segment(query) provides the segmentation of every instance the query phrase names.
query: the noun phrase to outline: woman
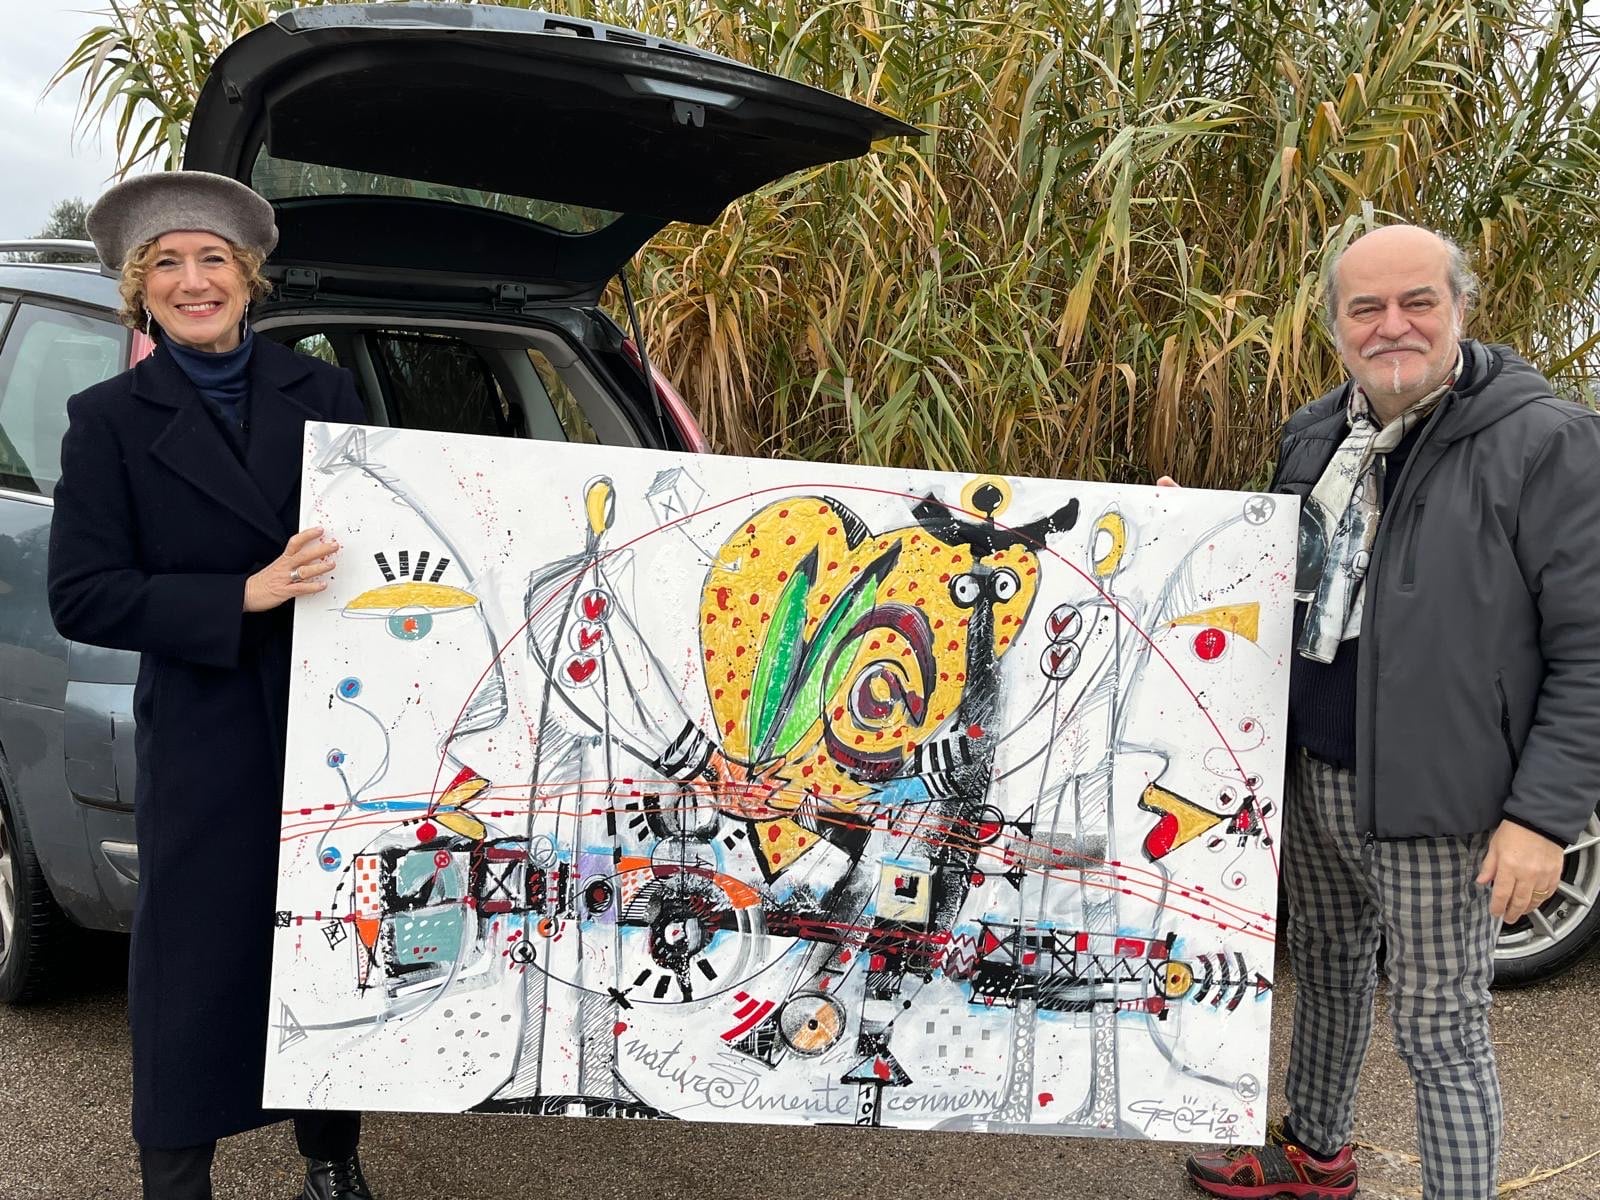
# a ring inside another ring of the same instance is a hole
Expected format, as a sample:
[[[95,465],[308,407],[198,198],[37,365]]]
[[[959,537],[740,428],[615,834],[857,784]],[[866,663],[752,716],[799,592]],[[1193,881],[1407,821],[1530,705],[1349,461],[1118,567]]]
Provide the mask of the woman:
[[[192,171],[137,177],[111,188],[88,213],[89,230],[104,263],[121,265],[122,319],[155,337],[158,349],[137,366],[70,399],[50,545],[50,605],[57,628],[67,639],[138,652],[136,821],[140,875],[129,968],[134,1088],[133,1124],[147,1200],[207,1200],[216,1139],[283,1118],[261,1109],[291,643],[291,600],[324,590],[339,546],[318,527],[297,531],[303,426],[307,420],[358,422],[365,418],[349,374],[252,335],[245,320],[249,302],[268,290],[259,268],[278,239],[270,204],[233,179]],[[356,1155],[358,1113],[300,1113],[293,1116],[300,1150],[309,1160],[302,1200],[370,1200]]]

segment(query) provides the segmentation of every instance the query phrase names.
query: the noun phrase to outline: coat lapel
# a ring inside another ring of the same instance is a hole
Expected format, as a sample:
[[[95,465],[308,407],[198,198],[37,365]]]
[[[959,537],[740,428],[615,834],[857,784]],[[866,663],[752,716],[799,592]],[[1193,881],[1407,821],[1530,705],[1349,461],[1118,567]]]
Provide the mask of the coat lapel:
[[[273,513],[280,514],[299,486],[305,439],[304,428],[306,420],[325,420],[327,415],[298,398],[299,386],[311,373],[305,359],[289,350],[258,336],[251,363],[250,432],[245,462],[250,478]],[[296,528],[297,514],[287,514],[289,533]]]
[[[240,517],[280,548],[286,535],[274,507],[240,462],[215,419],[203,409],[204,399],[163,347],[136,367],[132,393],[137,398],[173,411],[167,425],[150,446],[152,456],[213,501]]]

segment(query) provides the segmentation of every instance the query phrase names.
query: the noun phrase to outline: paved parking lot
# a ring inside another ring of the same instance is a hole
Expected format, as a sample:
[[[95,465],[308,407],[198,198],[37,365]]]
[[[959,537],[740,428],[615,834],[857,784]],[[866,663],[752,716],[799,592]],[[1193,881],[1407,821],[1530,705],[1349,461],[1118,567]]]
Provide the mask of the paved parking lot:
[[[869,1197],[879,1200],[974,1197],[1032,1200],[1137,1200],[1197,1196],[1178,1176],[1181,1146],[1016,1137],[760,1127],[376,1114],[370,1117],[363,1155],[380,1200],[594,1200],[604,1197],[788,1200]],[[137,1196],[133,1146],[126,1132],[128,1100],[123,941],[113,938],[84,939],[73,998],[23,1010],[0,1010],[0,1200],[120,1200]],[[1508,1110],[1502,1177],[1517,1200],[1600,1200],[1600,958],[1593,958],[1554,984],[1501,995],[1493,1021]],[[1378,1200],[1419,1196],[1408,1081],[1381,1026],[1362,1079],[1363,1195]],[[287,1126],[226,1141],[218,1157],[219,1200],[291,1200],[298,1192],[299,1166]],[[1280,964],[1272,1045],[1280,1079],[1292,979]],[[1540,1181],[1530,1177],[1594,1154],[1588,1161]]]

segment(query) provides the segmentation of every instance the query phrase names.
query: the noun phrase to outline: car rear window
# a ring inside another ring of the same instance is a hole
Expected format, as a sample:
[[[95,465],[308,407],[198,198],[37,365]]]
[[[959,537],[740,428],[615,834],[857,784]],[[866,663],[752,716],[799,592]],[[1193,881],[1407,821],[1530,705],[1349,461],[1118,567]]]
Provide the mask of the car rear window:
[[[261,148],[252,167],[251,187],[270,201],[309,197],[348,196],[378,196],[423,199],[482,208],[526,219],[561,232],[580,234],[592,233],[613,223],[622,215],[611,211],[349,169],[326,166],[275,157]]]
[[[518,434],[511,411],[483,358],[471,347],[452,337],[384,331],[371,339],[383,372],[391,422],[398,427],[436,431],[505,436]]]
[[[61,441],[67,427],[66,402],[70,396],[122,370],[128,364],[127,331],[112,321],[23,302],[14,316],[0,351],[0,487],[49,496],[59,478]]]

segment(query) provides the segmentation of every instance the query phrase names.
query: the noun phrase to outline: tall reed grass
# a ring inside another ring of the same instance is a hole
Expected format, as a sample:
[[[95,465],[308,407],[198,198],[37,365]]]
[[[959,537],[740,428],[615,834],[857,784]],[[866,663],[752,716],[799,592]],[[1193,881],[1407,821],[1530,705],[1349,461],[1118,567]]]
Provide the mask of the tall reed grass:
[[[643,315],[654,355],[696,407],[715,445],[730,452],[1103,479],[1147,480],[1163,470],[1197,485],[1248,486],[1269,471],[1279,421],[1342,374],[1319,315],[1324,256],[1372,224],[1409,219],[1452,233],[1471,251],[1485,287],[1472,331],[1519,347],[1573,395],[1588,395],[1600,366],[1600,111],[1591,79],[1600,64],[1600,30],[1577,0],[1531,6],[1499,0],[1308,2],[1304,0],[835,0],[824,2],[549,0],[537,6],[643,28],[892,110],[925,131],[865,158],[786,179],[734,204],[713,227],[671,227],[642,256]],[[57,78],[82,77],[84,113],[117,117],[122,159],[176,161],[197,86],[222,44],[288,5],[279,0],[115,0],[112,16],[86,37]]]

